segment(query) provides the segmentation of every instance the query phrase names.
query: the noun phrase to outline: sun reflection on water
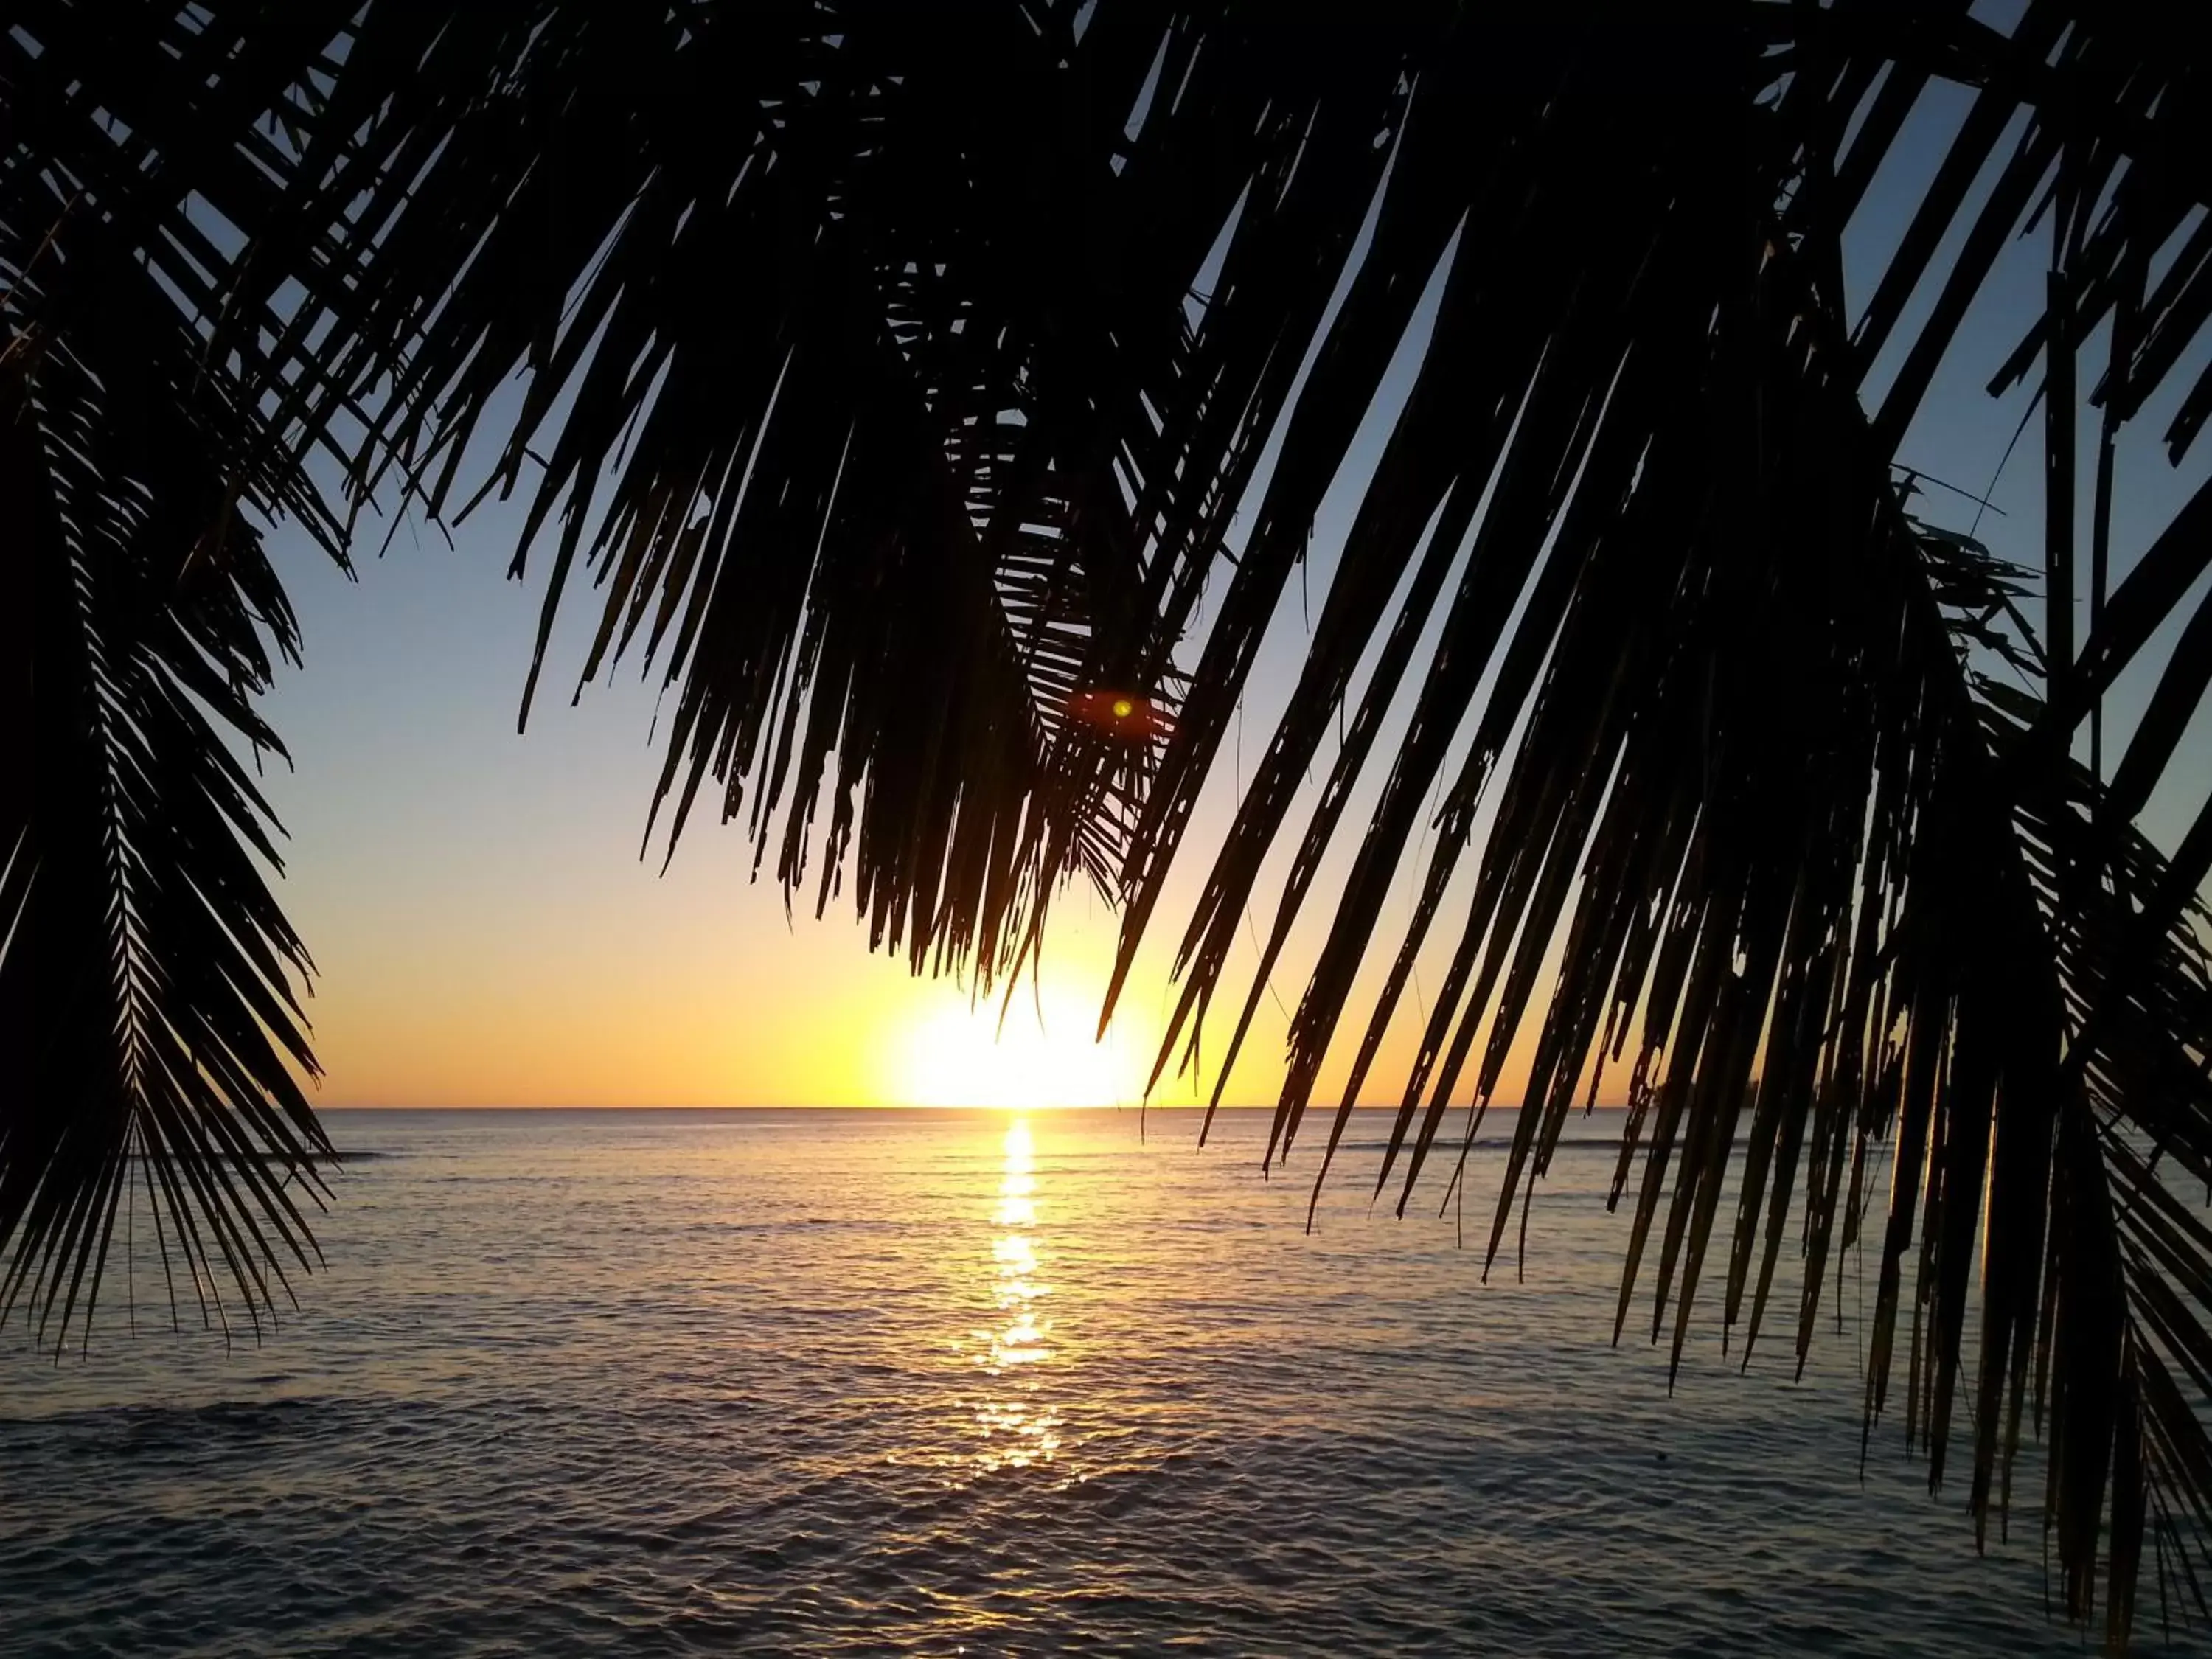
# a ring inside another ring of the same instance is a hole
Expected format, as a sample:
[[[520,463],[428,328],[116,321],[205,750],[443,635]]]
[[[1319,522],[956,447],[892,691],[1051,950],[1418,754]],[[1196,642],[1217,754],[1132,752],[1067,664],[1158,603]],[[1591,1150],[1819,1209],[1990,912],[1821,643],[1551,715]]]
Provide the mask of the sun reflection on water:
[[[1052,1291],[1039,1278],[1039,1256],[1031,1231],[1038,1223],[1033,1139],[1027,1120],[1017,1115],[1006,1132],[991,1255],[992,1326],[974,1331],[973,1363],[992,1384],[976,1403],[973,1420],[985,1443],[975,1462],[986,1471],[1050,1462],[1059,1449],[1060,1419],[1057,1407],[1040,1399],[1036,1368],[1053,1358],[1052,1322],[1039,1307]]]

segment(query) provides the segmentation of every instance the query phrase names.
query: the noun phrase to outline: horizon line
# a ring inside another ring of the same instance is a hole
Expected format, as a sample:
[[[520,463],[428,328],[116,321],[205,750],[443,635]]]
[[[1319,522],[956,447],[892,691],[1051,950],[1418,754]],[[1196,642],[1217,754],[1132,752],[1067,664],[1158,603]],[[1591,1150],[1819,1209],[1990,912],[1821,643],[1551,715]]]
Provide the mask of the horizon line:
[[[734,1111],[999,1112],[1202,1113],[1209,1109],[1202,1104],[1191,1103],[1064,1105],[1044,1103],[1016,1106],[1000,1103],[948,1104],[791,1103],[355,1103],[318,1106],[317,1112],[438,1111],[525,1112],[587,1111],[692,1112]],[[1221,1104],[1215,1112],[1276,1112],[1276,1106],[1260,1103]],[[1360,1102],[1352,1109],[1363,1112],[1396,1112],[1396,1105]],[[1626,1103],[1599,1103],[1588,1111],[1626,1111]],[[1488,1111],[1525,1110],[1525,1103],[1492,1103]],[[1465,1112],[1466,1107],[1453,1107],[1452,1112]],[[1579,1109],[1570,1116],[1584,1115]]]

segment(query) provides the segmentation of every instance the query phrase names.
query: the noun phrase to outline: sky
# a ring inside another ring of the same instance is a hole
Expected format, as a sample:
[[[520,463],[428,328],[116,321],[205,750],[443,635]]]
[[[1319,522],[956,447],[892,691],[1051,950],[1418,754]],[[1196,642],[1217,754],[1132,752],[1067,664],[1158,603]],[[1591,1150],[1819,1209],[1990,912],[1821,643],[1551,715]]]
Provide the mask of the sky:
[[[1242,753],[1259,754],[1294,678],[1304,634],[1296,597],[1279,613],[1249,690],[1242,730],[1209,785],[1162,915],[1105,1043],[1089,1041],[1115,940],[1115,917],[1081,882],[1059,899],[1040,976],[998,1024],[998,1008],[951,980],[914,979],[902,960],[872,954],[848,908],[788,913],[774,880],[751,881],[749,841],[702,814],[662,872],[660,843],[639,856],[659,762],[653,690],[630,661],[567,703],[597,611],[581,583],[571,590],[527,733],[514,725],[543,592],[543,557],[520,582],[505,579],[520,514],[494,503],[452,533],[403,522],[380,557],[368,532],[351,582],[295,533],[280,528],[271,545],[304,629],[305,671],[284,672],[264,707],[295,760],[270,765],[268,793],[289,835],[279,895],[318,963],[307,1012],[324,1075],[310,1096],[322,1105],[1135,1104],[1166,1012],[1168,949],[1240,781]],[[2046,240],[2010,249],[1902,447],[1907,463],[1993,499],[1977,531],[1996,551],[2039,568],[2041,483],[2035,434],[1999,470],[2027,393],[1991,401],[1981,386],[2040,305]],[[1929,96],[1851,229],[1845,283],[1860,305],[1968,96],[1941,87]],[[1437,296],[1433,283],[1316,524],[1309,585],[1316,613],[1353,505],[1413,374]],[[2203,455],[2176,473],[2150,441],[2172,410],[2148,409],[2122,453],[2114,580],[2205,474]],[[1272,1103],[1279,1078],[1284,1028],[1321,935],[1303,921],[1228,1091],[1231,1101]],[[2145,821],[2154,841],[2177,842],[2212,771],[2212,723],[2199,716]],[[1419,991],[1395,1024],[1370,1090],[1393,1098],[1420,1012]],[[2112,722],[2124,731],[2149,690],[2139,670],[2114,695]],[[1936,491],[1929,514],[1963,530],[1974,510]],[[1383,934],[1411,906],[1409,871],[1383,914]],[[1322,876],[1346,866],[1357,835],[1346,834]],[[1160,1104],[1192,1099],[1187,1081],[1153,1096]],[[1286,846],[1256,891],[1279,890]],[[1933,296],[1923,290],[1899,339]]]

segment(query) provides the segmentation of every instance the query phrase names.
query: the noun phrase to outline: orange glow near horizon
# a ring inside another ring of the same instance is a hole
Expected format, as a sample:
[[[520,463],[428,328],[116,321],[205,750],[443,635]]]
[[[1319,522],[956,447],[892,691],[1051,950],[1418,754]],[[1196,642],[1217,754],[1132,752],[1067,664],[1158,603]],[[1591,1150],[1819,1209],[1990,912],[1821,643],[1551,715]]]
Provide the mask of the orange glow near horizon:
[[[914,977],[902,958],[868,951],[852,929],[831,922],[786,928],[779,894],[769,887],[706,892],[614,863],[607,875],[580,872],[574,893],[557,908],[526,892],[494,908],[491,883],[404,902],[395,895],[312,915],[328,994],[308,1005],[327,1078],[308,1090],[316,1105],[390,1107],[982,1107],[1003,1109],[1138,1105],[1158,1038],[1159,1016],[1146,999],[1127,998],[1103,1042],[1093,1041],[1114,941],[1113,917],[1072,907],[1040,977],[1024,972],[1007,1005],[1003,983],[980,996],[952,978]],[[1188,1082],[1170,1079],[1153,1103],[1188,1103]]]
[[[939,1107],[981,1107],[1014,1109],[1135,1104],[1143,1091],[1143,1063],[1127,1033],[1117,1029],[1095,1042],[1097,1000],[1048,977],[1041,986],[1019,985],[1001,1024],[999,997],[940,1005],[910,1016],[877,1092],[881,1103]]]

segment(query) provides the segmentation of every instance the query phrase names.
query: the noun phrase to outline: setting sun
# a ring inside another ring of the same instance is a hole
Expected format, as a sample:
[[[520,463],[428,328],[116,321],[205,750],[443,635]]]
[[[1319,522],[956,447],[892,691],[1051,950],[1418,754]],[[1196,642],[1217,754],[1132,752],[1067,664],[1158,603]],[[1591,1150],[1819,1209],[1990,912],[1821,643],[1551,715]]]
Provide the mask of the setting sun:
[[[902,1103],[927,1106],[969,1106],[1011,1109],[1109,1106],[1135,1103],[1142,1093],[1144,1062],[1129,1035],[1115,1028],[1102,1041],[1092,1041],[1097,1015],[1095,1000],[1048,981],[1036,995],[1023,986],[1001,1023],[995,997],[970,1006],[964,1000],[920,1015],[908,1030],[884,1092]]]

